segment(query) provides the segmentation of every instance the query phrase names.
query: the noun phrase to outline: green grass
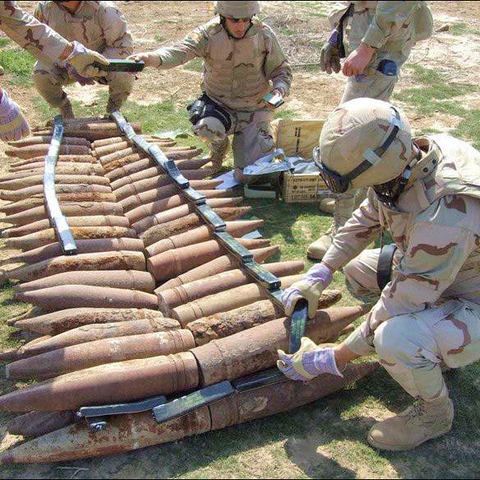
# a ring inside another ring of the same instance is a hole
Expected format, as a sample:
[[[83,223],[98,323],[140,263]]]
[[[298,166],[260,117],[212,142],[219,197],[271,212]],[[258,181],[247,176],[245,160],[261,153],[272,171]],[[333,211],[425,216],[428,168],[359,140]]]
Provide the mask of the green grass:
[[[11,40],[8,38],[0,38],[0,48],[3,48],[11,43]]]
[[[459,36],[464,35],[468,33],[469,33],[469,28],[467,24],[465,23],[455,23],[451,25],[450,33],[457,36]]]
[[[18,48],[14,48],[0,51],[0,63],[4,68],[6,74],[10,74],[7,81],[12,85],[31,85],[32,68],[36,60],[27,52]]]

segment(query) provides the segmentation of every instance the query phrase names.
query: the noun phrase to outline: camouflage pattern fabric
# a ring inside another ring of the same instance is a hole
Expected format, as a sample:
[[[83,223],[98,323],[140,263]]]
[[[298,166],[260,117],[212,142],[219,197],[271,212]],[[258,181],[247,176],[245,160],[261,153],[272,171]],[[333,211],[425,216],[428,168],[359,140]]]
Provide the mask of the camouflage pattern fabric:
[[[211,99],[235,111],[254,111],[261,110],[265,107],[262,97],[273,89],[279,89],[285,96],[289,93],[292,76],[290,67],[273,31],[256,18],[252,19],[252,25],[243,39],[233,39],[228,34],[217,17],[189,34],[183,41],[169,47],[157,50],[162,62],[160,69],[168,69],[184,64],[197,57],[203,58],[204,63],[203,90]]]
[[[385,368],[411,395],[431,400],[447,394],[440,369],[441,361],[451,367],[460,367],[480,359],[480,153],[468,144],[447,135],[437,135],[414,140],[425,153],[427,159],[438,166],[432,172],[415,180],[398,200],[396,209],[391,209],[380,203],[371,189],[367,198],[344,227],[339,230],[323,261],[336,270],[345,265],[346,276],[358,293],[368,293],[372,298],[380,293],[376,284],[376,262],[379,251],[367,251],[355,259],[384,227],[389,231],[398,249],[391,282],[385,287],[378,301],[363,324],[352,333],[345,343],[355,354],[366,355],[376,350]]]
[[[132,38],[123,15],[112,2],[83,1],[73,15],[58,2],[48,1],[38,3],[34,16],[40,21],[46,24],[70,41],[76,40],[90,49],[98,52],[111,59],[124,59],[133,53],[133,43]],[[62,65],[48,66],[38,61],[34,69],[33,78],[38,91],[49,104],[55,107],[60,107],[66,103],[66,95],[62,87],[77,81],[78,77]],[[109,86],[109,100],[108,111],[120,108],[133,89],[134,77],[131,73],[111,72],[105,77],[105,81]]]
[[[17,6],[17,2],[11,1],[0,1],[0,29],[18,44],[44,63],[50,65],[57,61],[63,61],[67,58],[70,44],[65,38],[63,38],[50,28],[40,22]]]

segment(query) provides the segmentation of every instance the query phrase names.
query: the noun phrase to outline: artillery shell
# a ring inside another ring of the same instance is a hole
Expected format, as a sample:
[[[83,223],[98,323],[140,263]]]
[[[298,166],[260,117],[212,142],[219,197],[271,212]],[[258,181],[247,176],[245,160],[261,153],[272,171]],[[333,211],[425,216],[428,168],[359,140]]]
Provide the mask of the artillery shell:
[[[14,157],[24,159],[28,159],[33,158],[47,154],[50,147],[47,143],[46,145],[36,145],[28,146],[20,148],[9,148],[4,151],[7,156]],[[90,155],[90,148],[85,146],[75,145],[64,145],[62,144],[59,149],[60,155]]]
[[[74,412],[66,411],[62,412],[32,412],[16,417],[8,424],[7,429],[8,432],[13,435],[20,435],[24,437],[38,437],[52,432],[65,427],[79,421]]]
[[[109,186],[111,185],[108,179],[102,176],[86,175],[67,175],[57,174],[55,177],[55,182],[65,184],[85,184]],[[43,188],[43,175],[35,175],[27,177],[19,178],[0,182],[0,188],[6,190],[14,190],[26,188],[32,186],[41,185]]]

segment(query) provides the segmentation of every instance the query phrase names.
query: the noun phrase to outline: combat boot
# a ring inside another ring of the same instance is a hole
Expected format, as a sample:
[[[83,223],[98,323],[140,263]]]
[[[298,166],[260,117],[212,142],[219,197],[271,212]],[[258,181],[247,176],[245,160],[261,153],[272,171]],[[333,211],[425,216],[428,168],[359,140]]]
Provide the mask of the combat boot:
[[[60,107],[60,115],[65,119],[71,119],[75,118],[73,110],[71,103],[67,98]]]
[[[321,260],[332,243],[334,237],[338,229],[342,227],[348,221],[352,214],[355,202],[355,196],[352,192],[347,194],[344,194],[338,197],[335,202],[334,213],[334,221],[332,227],[321,237],[310,245],[307,250],[307,256],[312,259]]]
[[[212,144],[211,147],[212,148],[211,155],[211,162],[213,166],[213,171],[218,172],[222,168],[223,162],[227,154],[230,144],[229,139],[227,136],[221,143],[217,144]]]
[[[375,424],[371,429],[367,438],[368,442],[374,447],[382,450],[395,451],[403,451],[412,449],[427,441],[441,436],[447,433],[451,428],[454,415],[453,403],[447,395],[431,402],[427,402],[422,399],[417,400],[413,405],[403,412],[395,416]]]
[[[325,198],[320,201],[319,206],[319,210],[324,213],[331,215],[333,215],[336,201],[335,198]]]

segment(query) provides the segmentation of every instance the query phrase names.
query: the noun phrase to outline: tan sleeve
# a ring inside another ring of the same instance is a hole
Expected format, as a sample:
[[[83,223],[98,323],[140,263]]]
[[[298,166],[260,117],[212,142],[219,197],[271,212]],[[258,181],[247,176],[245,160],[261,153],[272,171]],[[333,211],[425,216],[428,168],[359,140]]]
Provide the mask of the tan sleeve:
[[[124,59],[133,53],[133,40],[127,26],[125,18],[121,11],[112,6],[108,6],[103,10],[101,10],[101,22],[107,46],[103,53],[104,56],[111,59]]]
[[[292,71],[287,58],[282,49],[274,32],[269,27],[264,26],[265,43],[267,52],[265,57],[264,70],[267,79],[271,80],[273,84],[273,88],[280,90],[285,97],[290,93],[290,89],[292,81]]]
[[[398,30],[413,16],[414,12],[418,9],[421,2],[415,1],[379,1],[376,10],[375,17],[363,37],[362,42],[374,48],[381,48],[388,40],[392,40]]]
[[[352,2],[348,1],[340,1],[335,3],[329,13],[328,18],[331,28],[334,29],[338,27],[339,22],[342,17],[346,12]]]
[[[31,15],[21,9],[17,6],[17,2],[9,1],[2,1],[0,4],[0,27],[9,37],[43,63],[50,65],[57,61],[64,61],[68,55],[70,43],[49,27],[41,23]]]
[[[369,189],[369,196],[353,214],[351,219],[341,228],[337,232],[330,247],[323,258],[323,262],[328,264],[332,269],[337,270],[344,266],[366,248],[380,233],[382,228],[380,224],[379,215],[376,201],[373,193]]]
[[[208,41],[208,36],[204,27],[200,27],[192,31],[183,41],[178,42],[171,46],[158,49],[156,52],[160,56],[162,63],[159,69],[168,69],[185,64],[197,57],[204,57],[207,49]]]

